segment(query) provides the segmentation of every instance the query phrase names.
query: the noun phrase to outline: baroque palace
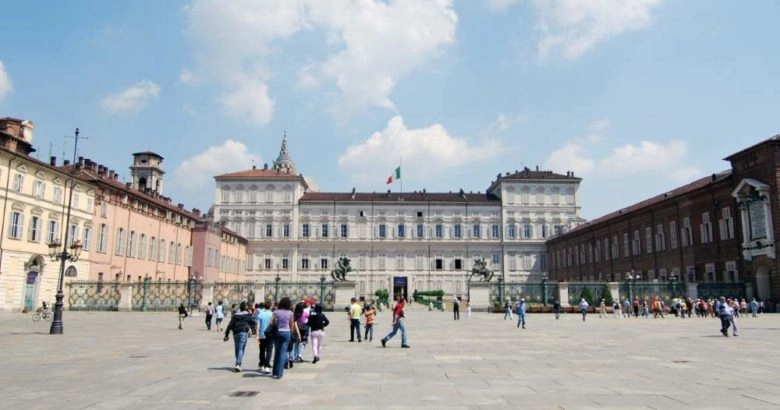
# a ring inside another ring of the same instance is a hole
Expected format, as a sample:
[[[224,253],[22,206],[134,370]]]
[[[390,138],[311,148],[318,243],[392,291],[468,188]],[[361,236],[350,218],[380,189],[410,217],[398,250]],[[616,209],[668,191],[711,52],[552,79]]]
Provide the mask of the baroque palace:
[[[388,191],[383,193],[347,192],[319,192],[313,181],[297,173],[295,164],[289,154],[285,135],[278,158],[272,165],[216,176],[216,200],[213,217],[247,240],[247,276],[258,281],[272,281],[276,278],[285,281],[315,282],[332,269],[340,257],[348,257],[356,271],[348,276],[357,283],[357,296],[371,296],[378,289],[390,289],[396,294],[410,295],[416,290],[441,289],[450,294],[463,295],[467,292],[467,278],[476,258],[486,258],[489,268],[505,281],[540,280],[548,269],[545,241],[551,236],[572,228],[581,222],[578,194],[581,179],[570,173],[563,175],[551,172],[527,169],[498,175],[485,192],[429,192],[425,190],[401,193]]]

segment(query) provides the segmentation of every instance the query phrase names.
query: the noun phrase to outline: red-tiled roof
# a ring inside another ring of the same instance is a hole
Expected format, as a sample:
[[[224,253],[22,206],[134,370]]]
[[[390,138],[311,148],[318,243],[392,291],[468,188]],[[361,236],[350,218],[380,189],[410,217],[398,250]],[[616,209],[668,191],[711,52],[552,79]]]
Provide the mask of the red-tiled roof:
[[[719,182],[727,178],[731,175],[731,170],[728,170],[702,178],[662,194],[650,198],[600,217],[589,221],[585,224],[579,225],[569,232],[575,232],[579,230],[588,228],[631,213],[662,202],[666,200],[672,200],[680,196],[694,191],[707,186],[713,183]]]
[[[780,141],[780,133],[767,139],[743,149],[724,158],[724,160],[731,161],[732,158],[741,154],[747,151],[752,150],[761,145],[772,142],[776,142]]]
[[[253,168],[253,169],[235,172],[214,176],[215,180],[249,179],[267,178],[282,179],[303,179],[302,176],[293,174],[285,173],[270,169],[259,169]]]
[[[441,202],[464,203],[500,203],[500,199],[491,194],[481,193],[477,194],[473,193],[438,193],[434,192],[428,193],[419,192],[401,193],[392,192],[390,193],[336,193],[314,192],[307,192],[301,197],[300,202],[389,202],[397,203],[404,202]]]

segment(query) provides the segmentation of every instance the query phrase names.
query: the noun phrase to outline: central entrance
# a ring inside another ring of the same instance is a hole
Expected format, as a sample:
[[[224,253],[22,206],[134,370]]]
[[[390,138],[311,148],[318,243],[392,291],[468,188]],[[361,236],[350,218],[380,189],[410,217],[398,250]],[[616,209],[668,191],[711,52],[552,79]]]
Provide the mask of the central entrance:
[[[393,297],[401,295],[400,296],[408,300],[409,300],[408,296],[408,292],[407,277],[403,276],[393,276]]]

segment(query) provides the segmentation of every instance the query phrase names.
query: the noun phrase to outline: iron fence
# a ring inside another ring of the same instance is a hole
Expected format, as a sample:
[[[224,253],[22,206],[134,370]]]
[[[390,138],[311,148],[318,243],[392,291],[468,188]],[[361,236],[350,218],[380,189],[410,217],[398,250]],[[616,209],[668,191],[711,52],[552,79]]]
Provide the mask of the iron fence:
[[[746,284],[741,282],[734,283],[699,283],[697,287],[698,289],[698,297],[704,299],[713,299],[722,296],[729,298],[743,298],[747,299],[746,290]]]
[[[68,310],[93,311],[117,311],[120,298],[120,282],[91,281],[74,281],[67,284],[68,288]]]
[[[636,299],[640,301],[646,301],[649,303],[657,297],[666,302],[667,305],[670,305],[672,299],[686,296],[685,285],[680,282],[640,282],[630,281],[621,283],[619,289],[621,299],[627,299],[631,300]]]
[[[198,282],[190,281],[175,281],[167,282],[146,280],[148,281],[133,282],[131,291],[132,307],[133,310],[149,311],[168,311],[175,310],[181,302],[187,306],[198,306],[202,298],[203,284]]]
[[[311,282],[265,282],[265,300],[270,302],[277,301],[284,297],[289,297],[293,302],[300,301],[307,298],[312,298],[323,304],[323,310],[332,311],[335,309],[335,287],[334,282],[323,281]]]

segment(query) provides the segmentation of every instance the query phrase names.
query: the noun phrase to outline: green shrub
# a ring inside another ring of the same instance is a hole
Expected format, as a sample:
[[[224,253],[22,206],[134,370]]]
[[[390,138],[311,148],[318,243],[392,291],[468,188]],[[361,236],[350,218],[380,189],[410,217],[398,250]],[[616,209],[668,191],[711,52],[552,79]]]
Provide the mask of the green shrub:
[[[606,306],[612,306],[614,302],[614,299],[610,290],[609,285],[605,283],[602,288],[601,296],[605,301]]]
[[[588,303],[589,305],[593,305],[593,297],[591,292],[589,288],[587,286],[583,288],[581,295],[581,299],[585,299]]]

